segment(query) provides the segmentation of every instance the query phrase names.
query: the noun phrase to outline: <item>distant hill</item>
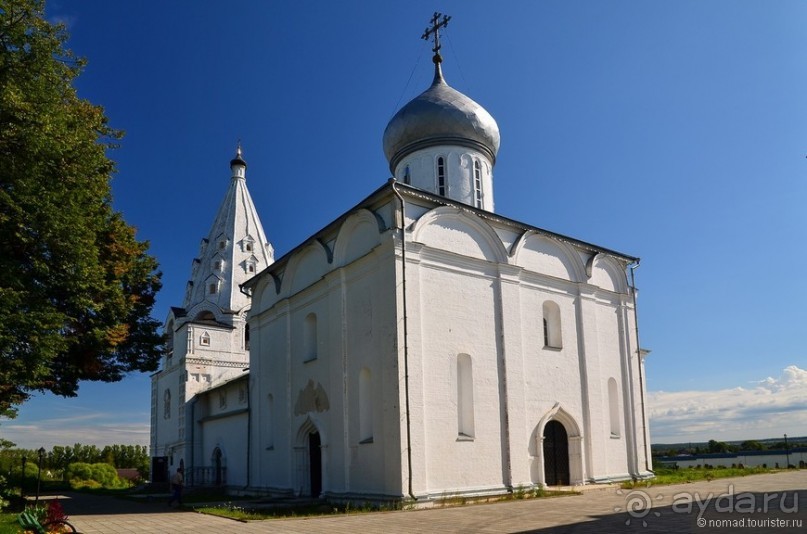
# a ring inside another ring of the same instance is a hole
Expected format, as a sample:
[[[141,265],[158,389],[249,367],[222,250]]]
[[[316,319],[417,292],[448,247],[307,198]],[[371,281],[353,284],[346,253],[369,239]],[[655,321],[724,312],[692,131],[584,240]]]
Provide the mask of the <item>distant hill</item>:
[[[660,453],[667,453],[671,451],[694,452],[692,451],[707,452],[709,449],[709,442],[696,442],[667,443],[651,443],[651,450],[654,456]],[[784,436],[779,437],[751,440],[735,440],[722,442],[740,450],[742,444],[751,441],[759,443],[765,449],[778,449],[783,448],[784,440]],[[788,448],[807,447],[807,436],[800,436],[792,437],[788,436],[787,440],[788,444]]]

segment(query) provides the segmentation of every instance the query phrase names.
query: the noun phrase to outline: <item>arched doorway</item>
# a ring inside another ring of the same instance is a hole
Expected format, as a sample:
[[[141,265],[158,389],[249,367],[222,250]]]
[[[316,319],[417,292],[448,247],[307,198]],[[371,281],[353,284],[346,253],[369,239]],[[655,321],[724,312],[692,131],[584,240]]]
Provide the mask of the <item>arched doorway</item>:
[[[308,434],[308,444],[310,479],[311,496],[315,498],[319,497],[322,491],[322,467],[321,444],[320,432],[314,431]]]
[[[570,484],[569,452],[568,437],[565,427],[559,421],[551,420],[545,426],[543,436],[543,451],[545,480],[547,485],[553,486]]]
[[[222,453],[221,449],[217,447],[214,451],[213,455],[214,473],[214,480],[215,486],[221,486],[223,477],[222,474]]]

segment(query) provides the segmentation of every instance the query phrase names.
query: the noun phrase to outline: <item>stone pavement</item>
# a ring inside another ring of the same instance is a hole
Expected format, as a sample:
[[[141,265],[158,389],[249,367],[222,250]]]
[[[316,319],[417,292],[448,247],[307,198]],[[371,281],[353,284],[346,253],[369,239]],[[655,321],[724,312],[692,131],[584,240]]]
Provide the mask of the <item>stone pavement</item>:
[[[807,471],[802,470],[670,486],[653,487],[640,490],[620,490],[613,488],[600,491],[588,491],[581,495],[429,509],[242,522],[169,508],[164,501],[141,503],[109,497],[69,494],[63,505],[77,529],[85,534],[106,533],[172,533],[189,532],[210,534],[267,533],[313,533],[320,532],[353,534],[454,532],[471,533],[567,533],[581,534],[634,532],[653,533],[807,532]]]

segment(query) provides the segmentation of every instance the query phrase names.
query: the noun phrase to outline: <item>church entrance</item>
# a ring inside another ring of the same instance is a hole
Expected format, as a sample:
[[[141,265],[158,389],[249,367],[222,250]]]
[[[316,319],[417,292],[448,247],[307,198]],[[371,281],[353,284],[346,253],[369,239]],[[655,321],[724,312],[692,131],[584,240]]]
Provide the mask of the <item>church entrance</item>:
[[[570,485],[569,455],[568,436],[565,428],[560,422],[553,420],[547,423],[544,429],[543,438],[543,451],[545,478],[546,484],[551,486],[564,485]]]
[[[215,486],[221,486],[223,481],[222,470],[222,453],[221,449],[217,447],[214,451],[213,455],[214,473],[214,482]]]
[[[315,431],[308,435],[310,480],[311,496],[317,499],[320,495],[322,490],[322,468],[321,441],[319,432]]]

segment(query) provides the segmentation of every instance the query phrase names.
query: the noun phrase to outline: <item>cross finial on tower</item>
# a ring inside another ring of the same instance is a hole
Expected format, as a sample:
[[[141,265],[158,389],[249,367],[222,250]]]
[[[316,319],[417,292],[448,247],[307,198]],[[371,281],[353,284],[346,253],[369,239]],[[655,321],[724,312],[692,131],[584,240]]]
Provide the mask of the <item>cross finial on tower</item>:
[[[451,17],[435,12],[431,20],[431,27],[427,27],[422,37],[425,40],[429,40],[433,35],[434,43],[433,51],[435,54],[432,61],[436,64],[438,64],[443,60],[439,53],[441,47],[439,37],[439,29],[447,27],[447,24]],[[439,19],[442,15],[442,20]]]

